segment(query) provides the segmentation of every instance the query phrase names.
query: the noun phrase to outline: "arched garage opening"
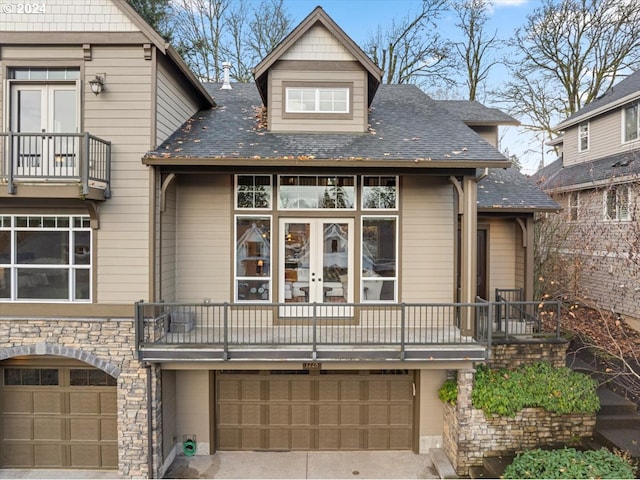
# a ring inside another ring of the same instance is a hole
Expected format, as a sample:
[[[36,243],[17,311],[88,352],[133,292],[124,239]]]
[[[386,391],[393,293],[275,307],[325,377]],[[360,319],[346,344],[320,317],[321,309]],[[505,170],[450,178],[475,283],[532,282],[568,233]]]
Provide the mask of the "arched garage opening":
[[[118,469],[117,424],[117,395],[116,378],[103,370],[76,359],[50,355],[12,357],[0,362],[0,468],[13,468]]]

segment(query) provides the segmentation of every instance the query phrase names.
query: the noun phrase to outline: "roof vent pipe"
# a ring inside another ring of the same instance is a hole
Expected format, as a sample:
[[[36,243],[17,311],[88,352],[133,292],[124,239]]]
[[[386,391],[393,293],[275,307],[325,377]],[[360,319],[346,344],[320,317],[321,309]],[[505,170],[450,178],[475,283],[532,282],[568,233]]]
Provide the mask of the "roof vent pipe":
[[[223,65],[224,74],[223,75],[223,84],[221,88],[222,89],[232,89],[230,82],[230,75],[231,63],[227,62],[224,62]]]

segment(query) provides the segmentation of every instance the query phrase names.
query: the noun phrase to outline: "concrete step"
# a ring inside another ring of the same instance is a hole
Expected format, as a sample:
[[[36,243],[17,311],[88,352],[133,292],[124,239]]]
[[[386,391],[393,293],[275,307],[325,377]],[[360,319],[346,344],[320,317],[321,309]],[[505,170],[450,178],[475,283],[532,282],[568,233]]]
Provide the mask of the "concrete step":
[[[437,472],[441,479],[455,479],[459,478],[456,473],[449,459],[443,449],[439,448],[431,448],[429,451],[430,458]]]
[[[635,425],[628,428],[597,428],[594,432],[594,439],[610,449],[616,448],[617,449],[628,452],[634,458],[640,460],[640,425]]]
[[[630,428],[636,427],[640,426],[640,415],[636,414],[601,415],[599,413],[596,418],[596,429]]]
[[[515,458],[515,454],[513,455],[492,456],[483,458],[483,466],[488,475],[488,476],[484,478],[501,478],[507,466],[511,464]]]
[[[616,415],[635,414],[639,412],[636,404],[613,392],[605,388],[599,388],[597,392],[600,402],[601,407],[597,414],[598,416],[607,415]]]

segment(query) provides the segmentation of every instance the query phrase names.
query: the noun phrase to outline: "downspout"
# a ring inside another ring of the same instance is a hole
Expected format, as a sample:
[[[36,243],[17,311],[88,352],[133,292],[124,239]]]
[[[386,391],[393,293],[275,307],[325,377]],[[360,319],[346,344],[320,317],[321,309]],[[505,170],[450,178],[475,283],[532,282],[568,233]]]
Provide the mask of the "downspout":
[[[154,479],[153,462],[153,441],[152,436],[153,432],[152,427],[153,426],[152,415],[153,411],[152,406],[152,394],[151,389],[152,385],[151,376],[151,365],[147,363],[145,367],[147,370],[147,407],[148,427],[148,479]]]
[[[478,183],[486,177],[488,176],[488,169],[489,168],[485,167],[483,172],[478,176],[476,178],[476,183]]]

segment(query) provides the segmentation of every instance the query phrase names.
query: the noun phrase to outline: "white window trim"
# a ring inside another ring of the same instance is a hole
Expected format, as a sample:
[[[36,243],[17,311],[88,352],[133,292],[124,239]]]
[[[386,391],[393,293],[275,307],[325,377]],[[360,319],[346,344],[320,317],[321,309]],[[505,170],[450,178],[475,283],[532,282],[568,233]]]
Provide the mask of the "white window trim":
[[[400,228],[398,215],[362,215],[360,222],[360,256],[359,260],[360,270],[360,281],[359,290],[362,303],[385,303],[394,304],[398,302],[399,286],[399,267],[400,263],[399,254],[399,234]],[[362,275],[363,254],[364,250],[363,243],[364,221],[370,219],[391,219],[395,220],[395,268],[395,276],[391,277],[366,277]],[[363,294],[365,285],[367,280],[394,281],[394,290],[393,299],[387,300],[382,300],[378,299],[370,300],[365,299]]]
[[[577,222],[580,218],[581,196],[579,190],[574,192],[570,192],[568,200],[569,220],[571,222]],[[576,197],[576,203],[574,206],[571,201],[573,195],[577,196]],[[572,211],[575,207],[575,215],[576,219],[572,218]]]
[[[0,268],[8,268],[10,272],[11,289],[9,298],[0,298],[0,303],[49,303],[82,304],[92,303],[94,269],[93,232],[90,226],[74,227],[73,222],[74,217],[89,220],[89,215],[30,214],[8,214],[1,217],[11,217],[11,225],[7,227],[0,226],[0,231],[10,231],[10,256],[9,263],[0,264]],[[19,231],[63,231],[69,234],[69,264],[48,264],[44,263],[24,264],[18,262],[16,252],[17,247],[15,234]],[[67,299],[27,298],[18,298],[18,269],[65,269],[69,271],[68,286],[69,290]],[[90,256],[88,264],[75,264],[70,253],[75,251],[74,232],[84,231],[89,233]],[[69,227],[19,227],[16,223],[17,217],[38,218],[64,217],[69,219]],[[76,270],[89,270],[89,299],[75,299],[75,292],[76,285],[75,275]]]
[[[590,122],[583,122],[578,125],[578,152],[585,152],[589,151],[591,145],[590,138]],[[582,142],[585,137],[587,144],[586,148],[582,148]],[[583,132],[583,127],[586,127],[586,132]]]
[[[629,209],[631,205],[631,190],[628,184],[616,184],[604,191],[603,200],[603,217],[605,221],[620,222],[625,222],[630,221],[631,217]],[[626,202],[627,210],[625,218],[621,218],[618,192],[620,188],[625,188],[627,196]],[[608,213],[608,199],[610,194],[616,194],[615,206],[616,210],[615,217],[612,218]]]
[[[239,303],[262,304],[271,302],[273,293],[273,276],[274,270],[273,266],[274,262],[273,253],[273,215],[251,214],[238,214],[234,216],[234,223],[233,227],[234,231],[233,242],[233,282],[234,302]],[[269,258],[270,264],[269,275],[263,277],[253,276],[239,276],[237,269],[238,261],[237,257],[238,223],[239,218],[268,220],[270,227]],[[248,281],[263,281],[269,284],[268,299],[244,300],[239,298],[238,282],[243,280]]]
[[[285,87],[285,113],[308,114],[346,114],[350,113],[350,107],[349,88],[345,87],[292,87]],[[320,92],[323,91],[343,92],[346,94],[345,105],[345,110],[320,110]],[[298,110],[291,109],[289,93],[294,91],[301,91],[305,92],[313,91],[315,97],[314,106],[315,106],[314,110],[305,110],[302,108]]]
[[[363,175],[360,177],[361,183],[361,196],[360,203],[362,211],[369,212],[398,211],[399,197],[399,177],[391,175]],[[374,177],[378,178],[383,177],[395,177],[395,206],[391,208],[377,208],[365,207],[364,204],[365,199],[364,190],[366,188],[364,179],[368,177]]]
[[[273,176],[269,174],[256,174],[249,173],[245,174],[234,174],[234,206],[236,210],[249,211],[260,211],[271,210],[273,206],[273,195],[274,191],[273,184]],[[268,205],[267,207],[242,207],[238,205],[238,176],[267,177],[269,178],[269,186],[270,190],[269,194]]]
[[[621,110],[622,119],[621,124],[621,143],[624,144],[632,143],[640,141],[640,103],[624,106]],[[637,110],[636,117],[636,133],[637,135],[635,139],[626,140],[626,123],[627,109],[633,108]]]

